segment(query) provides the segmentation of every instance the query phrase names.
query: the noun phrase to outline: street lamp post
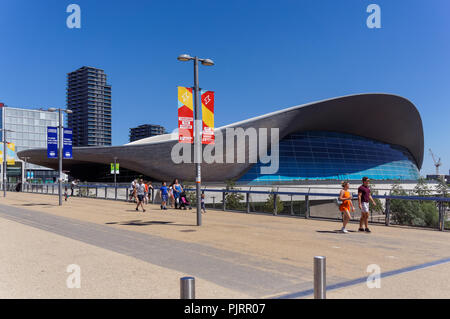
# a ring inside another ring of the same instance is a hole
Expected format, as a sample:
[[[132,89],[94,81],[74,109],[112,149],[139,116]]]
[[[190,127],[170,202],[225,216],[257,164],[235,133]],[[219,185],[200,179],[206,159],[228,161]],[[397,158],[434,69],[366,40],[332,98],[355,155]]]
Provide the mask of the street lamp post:
[[[62,206],[62,171],[63,149],[63,117],[62,112],[64,112],[68,114],[72,113],[72,111],[67,109],[55,108],[49,108],[48,111],[53,112],[54,112],[58,111],[59,115],[58,136],[58,149],[59,171],[58,191],[59,199],[59,206]]]
[[[202,59],[197,57],[192,57],[186,54],[183,54],[178,57],[178,61],[185,61],[194,60],[194,131],[194,160],[196,168],[196,194],[197,222],[197,226],[201,226],[202,222],[201,209],[201,166],[202,156],[201,131],[201,122],[199,108],[199,92],[198,69],[198,64],[199,60],[203,65],[211,66],[215,63],[210,59]]]
[[[116,172],[117,168],[116,165],[117,161],[117,157],[114,157],[114,180],[115,196],[116,201],[117,199],[117,185]]]
[[[32,158],[28,157],[23,157],[24,162],[23,166],[24,165],[23,169],[24,173],[24,177],[22,181],[22,191],[26,190],[25,189],[25,182],[26,182],[28,178],[27,173],[27,161],[28,161]]]
[[[12,132],[14,131],[7,129],[3,128],[1,129],[0,130],[2,131],[3,139],[3,185],[4,197],[6,197],[7,177],[7,145],[6,132]]]

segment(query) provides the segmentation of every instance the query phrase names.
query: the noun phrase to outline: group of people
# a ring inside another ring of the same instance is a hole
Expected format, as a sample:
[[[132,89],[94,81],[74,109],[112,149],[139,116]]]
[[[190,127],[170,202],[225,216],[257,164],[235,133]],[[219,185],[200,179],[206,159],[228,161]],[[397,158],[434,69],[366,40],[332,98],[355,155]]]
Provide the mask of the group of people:
[[[368,177],[362,177],[362,185],[358,189],[358,202],[361,213],[360,223],[358,231],[370,233],[370,229],[368,228],[369,212],[369,201],[371,201],[373,205],[377,205],[371,195],[371,192],[369,186],[370,181]],[[342,189],[339,196],[339,200],[342,202],[339,207],[340,210],[343,216],[343,226],[341,230],[344,233],[348,233],[346,227],[351,217],[350,213],[355,211],[352,201],[352,195],[349,191],[350,185],[348,181],[344,181],[342,184]]]
[[[161,203],[160,208],[163,210],[167,210],[167,204],[172,208],[186,210],[187,208],[192,209],[191,204],[183,187],[179,182],[178,179],[174,179],[172,183],[168,186],[167,186],[166,182],[162,182],[162,186],[160,188],[160,193]],[[137,204],[136,211],[139,211],[140,206],[145,213],[144,203],[146,205],[149,201],[150,191],[154,189],[151,182],[146,182],[141,179],[135,180],[131,183],[130,196],[130,201],[134,198]],[[201,199],[201,207],[202,213],[206,213],[205,202],[204,204],[205,194],[202,192]]]
[[[141,206],[143,211],[144,213],[145,211],[144,204],[148,204],[149,203],[150,191],[153,190],[152,182],[151,181],[147,182],[142,179],[137,180],[137,179],[132,181],[129,195],[129,199],[130,201],[134,199],[137,204],[136,209],[137,212]]]

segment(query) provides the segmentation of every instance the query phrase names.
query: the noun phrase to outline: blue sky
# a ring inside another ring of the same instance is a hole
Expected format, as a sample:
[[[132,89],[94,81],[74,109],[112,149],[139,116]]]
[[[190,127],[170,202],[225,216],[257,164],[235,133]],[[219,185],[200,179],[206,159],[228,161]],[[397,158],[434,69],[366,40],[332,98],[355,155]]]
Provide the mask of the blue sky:
[[[192,63],[180,63],[175,58],[182,53],[211,58],[217,63],[212,67],[200,67],[200,87],[216,91],[215,121],[218,126],[292,106],[328,98],[356,93],[379,92],[398,94],[411,100],[417,107],[422,117],[425,136],[425,154],[422,175],[433,173],[434,167],[428,151],[430,147],[443,160],[442,173],[450,170],[450,109],[447,105],[450,100],[450,20],[448,16],[450,2],[446,0],[419,1],[415,0],[360,0],[234,1],[172,1],[40,0],[0,0],[0,101],[12,106],[31,108],[65,106],[66,74],[84,65],[92,66],[104,69],[112,86],[113,118],[113,145],[119,145],[128,142],[129,128],[146,123],[162,124],[170,131],[177,126],[177,86],[192,86]],[[66,24],[66,7],[73,2],[81,6],[82,29],[67,29]],[[369,29],[366,25],[366,7],[374,2],[381,7],[381,29]]]

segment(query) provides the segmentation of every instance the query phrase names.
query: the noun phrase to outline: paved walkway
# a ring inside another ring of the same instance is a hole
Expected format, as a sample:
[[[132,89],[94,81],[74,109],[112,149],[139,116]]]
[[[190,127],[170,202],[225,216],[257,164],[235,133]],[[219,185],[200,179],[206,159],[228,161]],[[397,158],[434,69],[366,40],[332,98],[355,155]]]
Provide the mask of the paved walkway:
[[[372,226],[373,234],[353,232],[347,235],[335,231],[340,228],[340,223],[273,216],[210,211],[203,218],[204,226],[196,227],[195,211],[160,210],[159,206],[147,205],[147,213],[135,212],[134,204],[94,199],[72,198],[61,207],[57,206],[57,197],[48,195],[8,193],[8,198],[0,198],[0,236],[1,240],[0,297],[34,297],[89,298],[93,297],[156,298],[177,298],[179,293],[178,279],[184,275],[194,275],[198,280],[197,295],[204,298],[236,298],[309,297],[312,287],[312,260],[315,255],[327,255],[327,279],[329,287],[339,287],[328,292],[328,298],[347,298],[357,297],[370,298],[402,298],[406,296],[414,298],[450,298],[449,284],[450,245],[449,232],[394,227]],[[366,269],[369,264],[378,264],[383,273],[393,272],[391,276],[383,278],[381,289],[370,289],[354,279],[367,277]],[[65,286],[66,268],[70,264],[79,264],[82,270],[82,289],[69,289]],[[430,264],[424,269],[414,266],[440,261],[439,265]],[[350,229],[357,229],[357,225],[351,225]],[[36,273],[41,267],[44,273]]]

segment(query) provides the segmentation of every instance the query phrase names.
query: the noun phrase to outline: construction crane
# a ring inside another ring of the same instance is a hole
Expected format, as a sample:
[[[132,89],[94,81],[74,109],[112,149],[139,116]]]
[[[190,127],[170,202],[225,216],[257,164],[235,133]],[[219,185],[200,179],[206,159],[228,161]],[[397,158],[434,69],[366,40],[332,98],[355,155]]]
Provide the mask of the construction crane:
[[[436,161],[436,158],[431,149],[431,147],[429,150],[431,155],[434,162],[434,164],[436,168],[436,175],[440,176],[439,175],[439,168],[442,164],[441,162],[441,158],[438,159],[438,161]]]

